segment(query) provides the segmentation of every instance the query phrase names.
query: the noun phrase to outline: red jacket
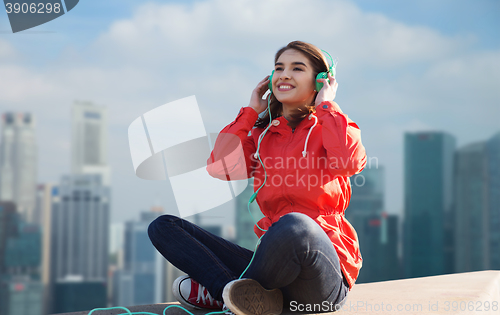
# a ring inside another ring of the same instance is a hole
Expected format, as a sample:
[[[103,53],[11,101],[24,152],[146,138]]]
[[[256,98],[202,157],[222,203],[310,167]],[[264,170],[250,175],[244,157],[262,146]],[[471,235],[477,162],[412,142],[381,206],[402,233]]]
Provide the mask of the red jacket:
[[[316,114],[311,114],[301,121],[293,132],[287,121],[283,116],[273,119],[272,125],[262,139],[259,151],[260,158],[264,163],[267,174],[267,181],[258,194],[256,199],[264,217],[257,223],[265,231],[283,215],[292,212],[304,213],[312,218],[320,225],[330,238],[339,256],[341,267],[351,289],[356,281],[362,262],[356,231],[343,215],[351,196],[351,187],[349,177],[360,172],[366,165],[366,154],[361,139],[359,127],[342,112],[335,102],[324,102],[316,106]],[[250,107],[243,107],[234,121],[224,128],[219,135],[207,163],[207,170],[211,176],[225,180],[238,180],[254,177],[254,192],[264,183],[264,171],[258,158],[255,157],[259,137],[266,128],[253,128],[258,116],[257,112]],[[254,226],[255,232],[259,238],[264,232]]]

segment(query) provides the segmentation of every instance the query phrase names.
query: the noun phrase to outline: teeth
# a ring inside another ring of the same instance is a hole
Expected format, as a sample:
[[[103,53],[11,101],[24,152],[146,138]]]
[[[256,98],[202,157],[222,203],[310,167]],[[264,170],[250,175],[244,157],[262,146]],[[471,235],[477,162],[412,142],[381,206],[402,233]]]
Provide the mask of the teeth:
[[[292,87],[288,85],[283,85],[279,87],[282,89],[291,89]]]

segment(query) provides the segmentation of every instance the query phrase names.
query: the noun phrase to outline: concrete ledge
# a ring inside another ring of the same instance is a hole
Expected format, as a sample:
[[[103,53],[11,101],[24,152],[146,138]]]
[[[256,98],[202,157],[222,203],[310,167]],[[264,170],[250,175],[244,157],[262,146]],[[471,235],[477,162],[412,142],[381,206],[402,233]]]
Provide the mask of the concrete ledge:
[[[422,314],[500,314],[500,271],[481,271],[474,272],[389,281],[354,285],[342,309],[334,313],[339,315],[356,314],[403,314],[407,315]],[[161,315],[166,307],[170,305],[178,305],[178,303],[166,303],[162,304],[127,307],[133,312],[148,312]],[[302,313],[317,314],[319,310],[325,310],[330,307],[325,305],[316,305],[316,309],[309,312],[289,312],[283,314],[288,315]],[[95,311],[92,315],[115,315],[125,313],[123,310]],[[189,314],[178,308],[172,308],[167,311],[167,315],[182,315]],[[89,311],[84,312],[66,313],[64,315],[87,315]],[[197,311],[193,314],[206,314],[206,311]]]
[[[500,271],[480,271],[475,272],[426,277],[373,283],[356,285],[351,291],[345,304],[340,314],[384,314],[388,313],[409,315],[418,314],[500,314]],[[496,310],[491,307],[496,302]],[[487,308],[489,301],[489,311]]]

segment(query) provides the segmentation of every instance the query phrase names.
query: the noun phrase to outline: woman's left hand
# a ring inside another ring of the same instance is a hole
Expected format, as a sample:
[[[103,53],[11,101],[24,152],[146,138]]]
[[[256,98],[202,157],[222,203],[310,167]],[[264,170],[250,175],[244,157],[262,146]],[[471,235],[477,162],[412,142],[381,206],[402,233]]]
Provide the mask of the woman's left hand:
[[[328,80],[324,79],[320,79],[316,81],[323,83],[323,87],[322,88],[318,93],[316,97],[315,104],[315,106],[319,105],[321,102],[326,101],[333,101],[336,95],[337,87],[338,89],[338,84],[334,77],[333,78],[329,72],[328,73],[328,78],[330,82],[328,84]]]

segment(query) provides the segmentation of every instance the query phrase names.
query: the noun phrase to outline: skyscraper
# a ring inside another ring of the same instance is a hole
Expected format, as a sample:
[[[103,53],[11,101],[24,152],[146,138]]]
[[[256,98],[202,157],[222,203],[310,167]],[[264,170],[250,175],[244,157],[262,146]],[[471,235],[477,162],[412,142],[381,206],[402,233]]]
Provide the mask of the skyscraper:
[[[486,141],[474,143],[457,150],[455,157],[456,162],[454,175],[455,191],[454,199],[455,219],[455,237],[457,244],[454,259],[456,272],[464,272],[491,269],[500,269],[500,137],[500,133]]]
[[[90,280],[107,281],[109,226],[109,187],[103,186],[101,176],[97,174],[88,174],[86,175],[69,175],[63,176],[59,188],[59,201],[53,203],[52,218],[52,261],[55,268],[53,277],[56,281],[72,275],[82,276],[84,280]]]
[[[53,282],[51,280],[52,258],[51,254],[53,249],[51,246],[51,236],[52,212],[53,202],[59,202],[58,187],[49,183],[44,184],[39,184],[37,187],[35,214],[35,222],[39,221],[39,223],[42,229],[42,252],[41,275],[41,279],[43,287],[43,299],[44,303],[43,310],[44,308],[43,314],[47,314],[49,313],[52,301],[52,286]]]
[[[27,222],[32,223],[35,204],[36,176],[36,165],[37,157],[34,130],[35,124],[33,116],[29,113],[13,113],[9,112],[2,115],[2,135],[0,149],[0,200],[5,201],[11,201],[15,203],[18,211]]]
[[[8,281],[4,281],[0,280],[0,313],[3,315],[42,315],[42,285],[40,281],[31,279],[25,275],[18,275],[14,276],[10,276]]]
[[[7,246],[8,240],[10,238],[18,236],[18,232],[17,225],[19,220],[18,215],[15,204],[11,202],[0,202],[0,276],[6,272],[5,261],[5,254]]]
[[[489,231],[490,263],[489,268],[491,269],[500,270],[500,191],[500,132],[489,139],[486,143],[486,151],[487,159],[486,164],[488,177],[487,178],[487,204],[489,216],[488,218],[489,224]]]
[[[41,240],[40,226],[33,224],[27,224],[15,210],[14,204],[10,202],[0,202],[0,209],[0,313],[7,315],[41,315],[43,307],[42,298],[42,284],[40,280]]]
[[[406,277],[418,277],[435,275],[452,272],[452,242],[452,237],[445,237],[453,234],[452,215],[452,192],[453,156],[455,148],[455,141],[454,137],[443,132],[419,132],[415,133],[406,133],[404,139],[404,190],[405,194],[404,225],[404,264]]]
[[[455,228],[455,242],[460,245],[455,248],[455,272],[479,271],[487,269],[489,264],[489,238],[487,200],[487,173],[486,146],[485,142],[481,142],[470,144],[457,150],[455,157],[455,169],[454,174],[455,192],[454,196]]]
[[[89,102],[75,102],[72,109],[72,130],[71,153],[71,174],[93,174],[98,173],[102,175],[104,185],[110,185],[110,171],[107,162],[107,109],[104,107],[98,107]]]
[[[348,210],[346,210],[346,217],[351,217],[357,214],[366,214],[377,215],[381,214],[384,208],[384,184],[385,186],[384,176],[385,172],[383,167],[382,166],[375,168],[366,168],[360,173],[350,178],[352,189],[352,194]]]
[[[399,270],[399,260],[397,252],[398,238],[398,216],[394,215],[389,215],[384,212],[384,167],[378,167],[376,168],[365,168],[361,173],[351,177],[352,193],[350,202],[345,214],[346,218],[355,228],[359,239],[360,249],[363,260],[363,264],[358,277],[357,282],[361,283],[396,279],[400,277]]]
[[[86,305],[86,309],[105,306],[106,300],[106,290],[108,266],[108,246],[109,236],[110,194],[109,187],[103,185],[100,174],[64,175],[53,201],[51,229],[51,243],[52,251],[51,255],[52,267],[51,274],[54,292],[69,292],[74,289],[76,296],[86,300],[87,304],[78,302],[78,306]],[[53,312],[64,312],[77,311],[83,309],[68,309],[72,304],[58,296],[54,301]],[[104,296],[92,295],[95,301],[81,295],[83,291],[88,289],[103,292]],[[63,295],[73,299],[74,295]]]
[[[107,112],[105,108],[96,106],[89,102],[75,102],[72,111],[71,174],[62,177],[61,183],[52,198],[51,233],[51,268],[50,272],[52,296],[57,296],[52,302],[51,312],[69,312],[105,306],[107,299],[108,251],[109,231],[110,203],[110,179],[109,168],[107,164]]]
[[[114,300],[116,305],[132,305],[151,304],[164,302],[164,284],[165,260],[152,244],[147,233],[149,224],[162,212],[154,211],[141,212],[141,217],[139,221],[130,221],[126,222],[125,227],[124,250],[125,248],[124,261],[124,269],[116,272],[115,286],[114,293],[116,296]]]

